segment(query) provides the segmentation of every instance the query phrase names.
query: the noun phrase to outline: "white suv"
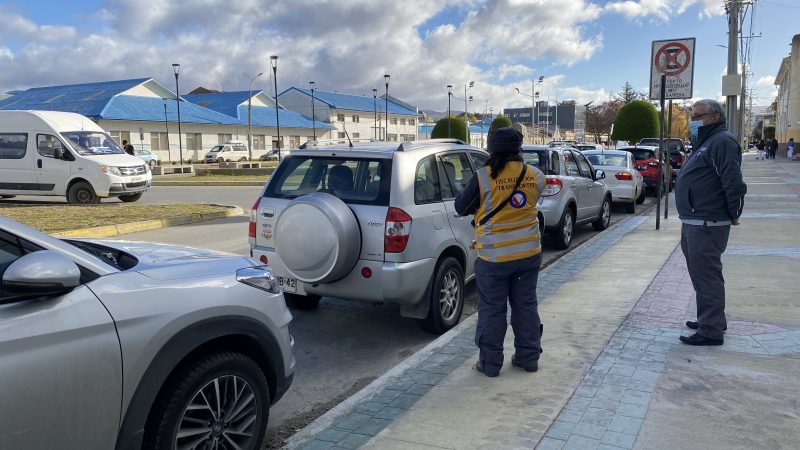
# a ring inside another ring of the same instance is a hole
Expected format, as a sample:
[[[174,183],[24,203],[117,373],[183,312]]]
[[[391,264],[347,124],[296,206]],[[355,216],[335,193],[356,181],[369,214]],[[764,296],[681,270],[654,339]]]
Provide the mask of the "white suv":
[[[474,232],[469,217],[458,217],[453,200],[466,186],[476,169],[483,166],[488,157],[486,152],[453,139],[401,143],[377,142],[296,150],[282,161],[252,209],[249,233],[252,255],[271,267],[279,278],[289,305],[298,308],[315,308],[323,296],[371,302],[392,302],[401,305],[401,316],[420,319],[423,329],[441,334],[459,323],[464,301],[464,283],[474,277],[475,250],[471,249]]]

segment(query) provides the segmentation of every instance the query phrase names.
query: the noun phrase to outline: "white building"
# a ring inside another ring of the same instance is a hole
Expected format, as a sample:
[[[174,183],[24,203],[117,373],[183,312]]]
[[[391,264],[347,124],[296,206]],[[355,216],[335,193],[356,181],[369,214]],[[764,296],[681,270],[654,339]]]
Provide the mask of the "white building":
[[[330,123],[334,125],[337,139],[345,139],[348,135],[350,139],[385,139],[391,141],[410,141],[417,140],[417,126],[419,114],[416,110],[384,98],[353,95],[314,89],[312,106],[312,90],[293,87],[278,95],[279,103],[284,107],[310,118],[313,116],[316,120]],[[385,113],[388,102],[388,128],[387,130]]]

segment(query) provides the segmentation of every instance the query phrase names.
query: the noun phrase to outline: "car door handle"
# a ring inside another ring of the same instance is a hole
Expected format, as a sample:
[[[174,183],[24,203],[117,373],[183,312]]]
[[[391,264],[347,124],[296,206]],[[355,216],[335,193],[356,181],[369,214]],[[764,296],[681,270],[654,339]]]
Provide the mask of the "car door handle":
[[[41,159],[37,159],[37,166],[39,169],[43,168],[43,163]]]

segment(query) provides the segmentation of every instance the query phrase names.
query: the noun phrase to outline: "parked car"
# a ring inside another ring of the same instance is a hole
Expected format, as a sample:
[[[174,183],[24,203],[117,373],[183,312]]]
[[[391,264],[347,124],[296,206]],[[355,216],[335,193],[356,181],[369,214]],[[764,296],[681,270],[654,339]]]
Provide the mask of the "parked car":
[[[594,229],[600,231],[605,230],[610,224],[612,193],[603,181],[606,176],[603,170],[595,170],[587,159],[578,150],[565,147],[554,147],[535,145],[523,145],[523,157],[526,162],[539,168],[546,176],[546,187],[542,194],[539,210],[543,214],[545,235],[557,249],[565,249],[570,246],[575,226],[591,223]]]
[[[260,161],[278,161],[279,159],[279,153],[278,149],[272,149],[261,155],[259,158]],[[285,155],[289,153],[286,150],[282,151],[282,156],[287,156]]]
[[[295,150],[281,162],[252,209],[249,233],[252,255],[275,270],[290,305],[297,308],[317,308],[323,295],[366,302],[389,302],[399,304],[401,316],[418,319],[424,330],[441,334],[459,323],[464,303],[464,284],[474,278],[476,252],[472,247],[474,231],[469,217],[458,217],[454,207],[454,198],[464,190],[476,169],[484,166],[489,154],[454,138],[397,143],[387,142],[356,143],[353,147],[338,144]]]
[[[591,150],[596,150],[601,151],[605,150],[605,146],[598,144],[578,144],[574,146],[573,147],[578,149],[579,151],[583,152]]]
[[[270,406],[279,400],[292,383],[295,363],[288,326],[291,318],[273,272],[248,258],[183,247],[119,241],[71,239],[59,240],[0,216],[0,359],[4,362],[0,375],[3,411],[0,415],[0,449],[60,448],[90,450],[160,448],[262,448]]]
[[[618,150],[630,152],[633,156],[637,168],[642,175],[644,183],[646,188],[655,190],[661,181],[663,192],[669,187],[671,187],[672,183],[667,183],[669,166],[661,163],[658,154],[659,147],[655,146],[635,146],[633,147],[623,147]]]
[[[18,195],[55,196],[66,197],[69,203],[88,204],[100,203],[101,198],[116,197],[125,202],[135,202],[150,188],[152,176],[148,167],[139,158],[127,154],[102,128],[86,117],[73,113],[46,111],[10,111],[0,111],[0,197],[7,198]]]
[[[677,175],[686,159],[687,153],[683,140],[677,138],[673,138],[668,141],[670,164],[672,168],[672,174],[673,180]],[[659,147],[659,138],[644,138],[640,140],[639,145],[646,146],[652,146]]]
[[[149,150],[144,149],[142,150],[136,151],[136,156],[137,156],[148,164],[148,166],[152,168],[160,163],[160,160],[158,154],[154,153]]]
[[[604,170],[606,174],[605,182],[612,194],[613,201],[624,204],[626,212],[635,214],[635,205],[644,203],[646,196],[643,177],[637,168],[631,152],[616,150],[587,150],[582,152],[594,167]]]
[[[548,143],[549,148],[550,147],[576,147],[578,144],[578,142],[574,140],[553,140]]]
[[[249,152],[247,146],[239,141],[228,141],[224,144],[215,146],[205,155],[205,163],[240,161],[246,161],[249,157]]]

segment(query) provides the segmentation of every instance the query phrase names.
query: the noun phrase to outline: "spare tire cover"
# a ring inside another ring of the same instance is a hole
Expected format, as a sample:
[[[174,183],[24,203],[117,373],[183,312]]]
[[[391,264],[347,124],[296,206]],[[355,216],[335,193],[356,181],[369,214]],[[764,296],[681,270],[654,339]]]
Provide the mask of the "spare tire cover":
[[[302,282],[320,284],[336,281],[346,276],[355,266],[361,250],[361,241],[360,230],[356,217],[348,206],[335,196],[324,193],[315,193],[294,199],[278,218],[274,234],[276,251],[290,274]]]

